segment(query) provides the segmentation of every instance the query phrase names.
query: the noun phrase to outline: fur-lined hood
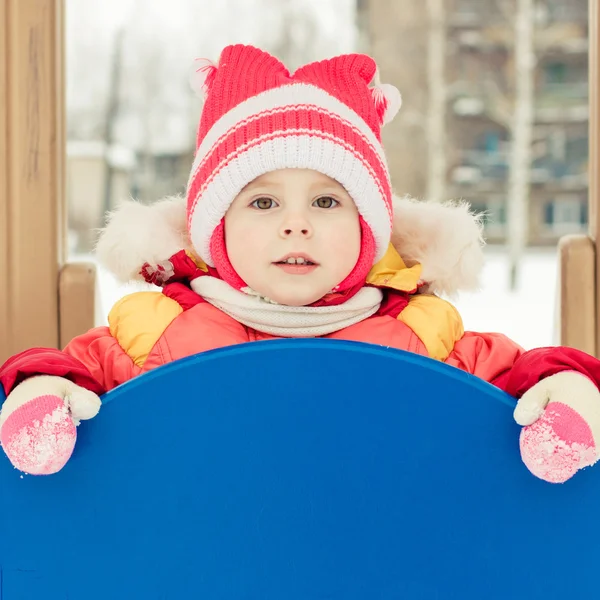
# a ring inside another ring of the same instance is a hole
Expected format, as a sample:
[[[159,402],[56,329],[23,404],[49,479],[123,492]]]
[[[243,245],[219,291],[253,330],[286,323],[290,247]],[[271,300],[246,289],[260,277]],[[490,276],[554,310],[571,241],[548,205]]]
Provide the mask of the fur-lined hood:
[[[478,288],[483,262],[481,217],[471,214],[469,204],[462,202],[435,203],[418,201],[407,197],[394,197],[394,213],[392,243],[408,267],[418,263],[422,266],[421,281],[428,291],[439,295],[454,296],[460,291],[470,291]],[[173,195],[151,205],[144,205],[133,201],[125,202],[115,211],[109,214],[108,223],[101,233],[96,250],[98,261],[121,282],[144,280],[140,272],[144,264],[160,265],[182,249],[191,249],[187,231],[185,198]]]

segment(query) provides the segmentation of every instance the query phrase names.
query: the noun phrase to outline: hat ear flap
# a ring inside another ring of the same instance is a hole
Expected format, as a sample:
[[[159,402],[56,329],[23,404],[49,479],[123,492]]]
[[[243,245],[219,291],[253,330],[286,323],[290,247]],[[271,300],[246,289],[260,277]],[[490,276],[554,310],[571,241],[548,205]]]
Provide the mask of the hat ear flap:
[[[205,100],[216,75],[218,67],[213,61],[205,58],[199,58],[194,61],[193,69],[192,67],[189,78],[189,82],[192,89],[200,99]]]

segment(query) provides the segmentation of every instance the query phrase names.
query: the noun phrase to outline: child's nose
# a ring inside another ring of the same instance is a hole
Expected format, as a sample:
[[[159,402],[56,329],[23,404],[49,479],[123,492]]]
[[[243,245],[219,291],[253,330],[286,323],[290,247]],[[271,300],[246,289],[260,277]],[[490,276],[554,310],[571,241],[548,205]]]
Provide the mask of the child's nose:
[[[304,236],[308,236],[309,234],[309,230],[306,226],[305,228],[287,228],[283,230],[283,234],[287,237],[292,235],[297,232]]]
[[[282,237],[290,237],[296,235],[303,237],[310,237],[312,233],[312,227],[306,218],[297,215],[296,217],[287,219],[282,225],[281,232]]]

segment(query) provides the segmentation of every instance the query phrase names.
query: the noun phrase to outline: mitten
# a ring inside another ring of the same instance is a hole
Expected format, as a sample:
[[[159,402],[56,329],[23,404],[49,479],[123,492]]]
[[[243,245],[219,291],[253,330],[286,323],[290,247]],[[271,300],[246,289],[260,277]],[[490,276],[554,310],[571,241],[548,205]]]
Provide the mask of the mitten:
[[[34,475],[44,475],[56,473],[65,465],[71,456],[76,442],[76,427],[80,421],[94,417],[99,411],[101,404],[100,398],[94,393],[79,386],[64,378],[56,376],[36,376],[22,382],[11,392],[5,401],[0,412],[0,443],[13,466],[26,473]]]
[[[569,479],[580,469],[594,464],[600,456],[598,445],[600,441],[600,393],[597,387],[589,378],[576,372],[569,371],[558,373],[542,380],[525,393],[519,401],[514,412],[514,419],[523,427],[520,437],[520,447],[522,460],[530,471],[536,476],[548,482],[561,483]]]

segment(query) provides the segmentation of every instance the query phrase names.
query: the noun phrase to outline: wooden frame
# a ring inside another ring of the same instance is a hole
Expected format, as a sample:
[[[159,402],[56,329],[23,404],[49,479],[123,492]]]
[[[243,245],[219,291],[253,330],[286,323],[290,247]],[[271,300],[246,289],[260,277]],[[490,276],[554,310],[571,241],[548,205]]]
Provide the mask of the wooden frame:
[[[589,98],[590,106],[589,117],[589,182],[590,234],[596,246],[594,279],[595,295],[595,321],[594,326],[596,343],[595,348],[595,355],[600,354],[600,294],[599,290],[600,276],[600,254],[596,251],[600,233],[600,8],[598,0],[590,0],[589,37],[590,42],[589,87],[590,93]]]
[[[0,0],[0,39],[3,45],[0,55],[0,271],[2,278],[0,289],[0,363],[10,355],[33,346],[58,347],[64,344],[75,331],[80,332],[93,325],[93,266],[65,265],[65,178],[64,25],[64,0]],[[62,302],[66,310],[59,311]]]
[[[588,235],[573,235],[562,238],[559,243],[559,306],[557,326],[558,330],[559,344],[577,348],[596,356],[596,325],[595,256],[594,243]]]
[[[567,236],[560,241],[559,248],[559,329],[559,344],[575,347],[596,356],[600,355],[600,296],[598,283],[600,279],[600,258],[596,249],[600,231],[600,182],[599,177],[600,159],[600,9],[597,0],[589,0],[589,182],[589,235]]]

